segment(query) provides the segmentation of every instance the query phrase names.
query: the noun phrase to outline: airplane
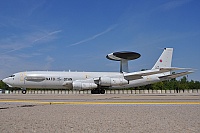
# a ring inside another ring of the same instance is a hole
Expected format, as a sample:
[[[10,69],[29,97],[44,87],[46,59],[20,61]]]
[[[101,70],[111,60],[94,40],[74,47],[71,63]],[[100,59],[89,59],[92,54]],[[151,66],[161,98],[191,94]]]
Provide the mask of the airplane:
[[[164,50],[153,67],[152,69],[143,71],[133,72],[129,72],[128,67],[128,61],[137,59],[141,56],[139,53],[126,51],[119,52],[115,52],[107,55],[107,59],[116,61],[120,61],[120,72],[74,72],[68,71],[70,72],[52,71],[33,71],[19,72],[12,75],[7,78],[3,79],[3,82],[7,84],[10,87],[17,87],[22,89],[22,93],[26,95],[26,88],[38,88],[59,89],[82,90],[91,90],[91,94],[105,94],[105,89],[123,89],[133,87],[141,86],[154,83],[172,79],[189,74],[195,72],[190,68],[185,68],[171,67],[173,48],[164,48]],[[180,71],[185,70],[182,72],[172,73],[172,71]]]

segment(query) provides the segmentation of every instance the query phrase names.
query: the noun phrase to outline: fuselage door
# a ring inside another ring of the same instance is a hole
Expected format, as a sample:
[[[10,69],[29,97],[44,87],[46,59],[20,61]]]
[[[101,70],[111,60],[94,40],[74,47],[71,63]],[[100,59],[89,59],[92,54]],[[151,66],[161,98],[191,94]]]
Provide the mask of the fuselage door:
[[[25,81],[26,73],[20,73],[20,83],[26,84],[25,83]]]

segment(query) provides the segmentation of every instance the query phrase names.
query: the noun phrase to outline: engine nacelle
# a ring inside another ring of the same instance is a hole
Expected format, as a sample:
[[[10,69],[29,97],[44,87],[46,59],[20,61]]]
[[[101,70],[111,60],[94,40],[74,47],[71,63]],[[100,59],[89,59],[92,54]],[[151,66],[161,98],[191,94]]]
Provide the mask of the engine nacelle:
[[[151,83],[160,81],[160,79],[156,76],[147,76],[143,77],[145,78],[147,82],[151,82]]]
[[[76,81],[72,83],[73,89],[76,90],[89,90],[94,89],[98,87],[97,84],[93,83],[84,83]]]
[[[116,78],[104,77],[100,77],[99,84],[101,86],[110,86],[108,87],[113,86],[120,86],[128,84],[129,82],[123,78]]]

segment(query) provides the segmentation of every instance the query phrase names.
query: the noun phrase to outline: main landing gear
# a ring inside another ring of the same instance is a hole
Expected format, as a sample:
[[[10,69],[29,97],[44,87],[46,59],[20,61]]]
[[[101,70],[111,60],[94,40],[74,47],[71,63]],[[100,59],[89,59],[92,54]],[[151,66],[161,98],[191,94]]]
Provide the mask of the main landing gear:
[[[100,89],[99,88],[91,90],[91,94],[105,94],[105,89]]]

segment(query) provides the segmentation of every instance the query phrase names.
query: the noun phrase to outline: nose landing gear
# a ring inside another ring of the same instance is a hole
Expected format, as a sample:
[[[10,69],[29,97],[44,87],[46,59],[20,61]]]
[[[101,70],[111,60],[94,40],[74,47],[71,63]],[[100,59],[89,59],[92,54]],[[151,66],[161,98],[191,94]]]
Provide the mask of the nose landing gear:
[[[26,92],[26,89],[22,88],[22,94],[26,94],[27,90]]]

